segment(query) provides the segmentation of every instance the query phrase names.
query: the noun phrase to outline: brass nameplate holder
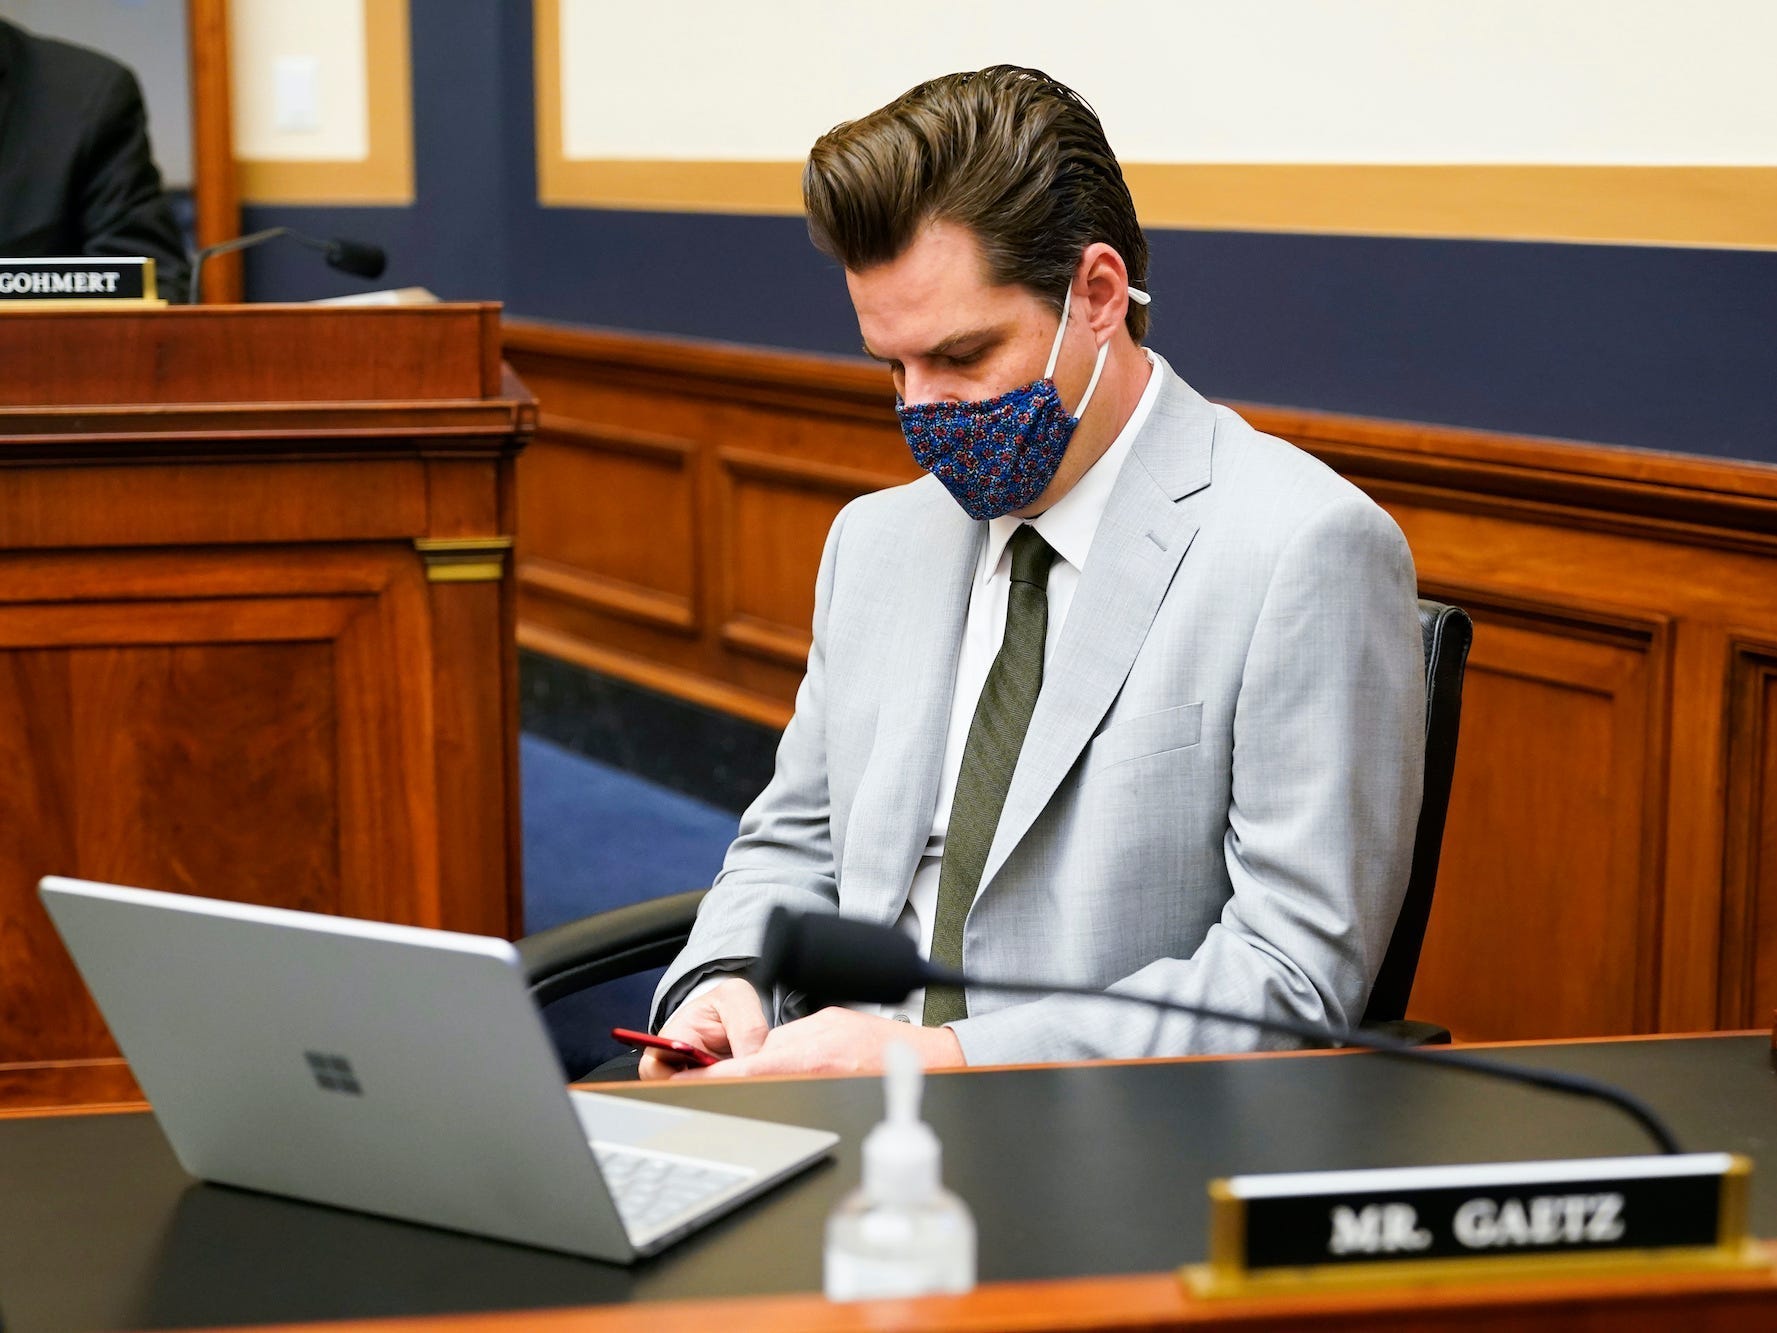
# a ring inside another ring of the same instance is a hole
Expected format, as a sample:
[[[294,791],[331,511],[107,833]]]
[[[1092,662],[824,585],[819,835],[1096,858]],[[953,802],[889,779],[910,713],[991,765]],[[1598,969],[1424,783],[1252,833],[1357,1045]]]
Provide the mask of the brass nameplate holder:
[[[166,305],[156,292],[155,263],[151,258],[77,258],[0,259],[0,310],[93,309],[137,309]]]
[[[1192,1292],[1209,1297],[1295,1292],[1359,1284],[1478,1280],[1628,1271],[1694,1271],[1769,1267],[1770,1259],[1746,1236],[1750,1160],[1730,1153],[1676,1155],[1246,1176],[1211,1181],[1210,1261],[1180,1271]]]

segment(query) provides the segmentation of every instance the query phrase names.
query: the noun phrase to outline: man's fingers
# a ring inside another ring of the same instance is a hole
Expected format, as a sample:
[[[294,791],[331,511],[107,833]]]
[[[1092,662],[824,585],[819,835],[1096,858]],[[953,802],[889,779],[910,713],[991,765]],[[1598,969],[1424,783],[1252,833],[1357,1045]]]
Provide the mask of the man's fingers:
[[[653,1050],[645,1050],[642,1055],[638,1068],[638,1077],[645,1081],[670,1078],[676,1072],[676,1067],[669,1065]]]
[[[735,1057],[751,1056],[763,1045],[769,1031],[758,996],[749,982],[739,981],[731,988],[726,986],[713,992],[710,997],[716,1004],[727,1041],[728,1052]]]
[[[691,1067],[678,1072],[677,1077],[681,1080],[699,1080],[737,1078],[745,1077],[758,1071],[753,1067],[755,1062],[752,1057],[739,1057],[720,1061],[713,1065],[705,1067]]]
[[[729,978],[684,1005],[663,1025],[660,1035],[686,1042],[719,1057],[747,1056],[760,1050],[769,1031],[757,992],[743,978]],[[685,1072],[682,1063],[663,1058],[656,1052],[648,1052],[640,1068],[641,1078],[656,1079],[680,1076]]]

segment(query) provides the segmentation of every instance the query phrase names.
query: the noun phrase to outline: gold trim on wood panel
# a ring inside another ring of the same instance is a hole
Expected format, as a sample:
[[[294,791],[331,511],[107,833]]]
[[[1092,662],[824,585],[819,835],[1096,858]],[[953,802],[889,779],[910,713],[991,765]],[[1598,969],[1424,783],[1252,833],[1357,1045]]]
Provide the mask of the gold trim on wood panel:
[[[499,582],[505,575],[505,556],[513,544],[512,537],[415,538],[412,543],[424,562],[427,581],[436,583]]]
[[[412,137],[413,118],[409,0],[364,0],[367,86],[368,154],[363,160],[236,160],[239,198],[253,204],[411,204],[415,197]]]

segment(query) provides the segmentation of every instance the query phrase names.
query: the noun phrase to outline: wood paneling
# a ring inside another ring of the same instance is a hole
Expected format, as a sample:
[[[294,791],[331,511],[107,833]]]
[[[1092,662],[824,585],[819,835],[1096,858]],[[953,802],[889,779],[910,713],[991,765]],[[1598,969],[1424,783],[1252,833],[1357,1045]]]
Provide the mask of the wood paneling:
[[[1671,1274],[1653,1267],[1641,1273],[1599,1276],[1551,1275],[1524,1279],[1334,1285],[1306,1294],[1214,1299],[1193,1297],[1175,1272],[982,1284],[962,1294],[857,1302],[833,1302],[816,1293],[635,1302],[549,1310],[530,1309],[450,1316],[451,1333],[648,1333],[716,1328],[732,1333],[1002,1333],[1143,1333],[1218,1328],[1250,1333],[1422,1333],[1429,1328],[1461,1333],[1670,1333],[1743,1333],[1777,1317],[1777,1280],[1771,1266]],[[278,1325],[279,1333],[422,1333],[441,1324],[435,1316]],[[1777,1267],[1777,1246],[1758,1242]]]
[[[9,469],[0,496],[0,532],[7,550],[231,543],[252,538],[266,542],[324,539],[340,541],[400,538],[424,530],[426,520],[425,465],[416,459],[355,461],[148,463],[129,468],[26,466]],[[157,496],[152,508],[140,502],[147,492]],[[315,501],[324,495],[331,502],[319,507]]]
[[[1732,644],[1729,674],[1730,721],[1727,790],[1727,859],[1723,928],[1722,1022],[1763,1026],[1777,1010],[1777,643],[1737,640]]]
[[[800,670],[807,662],[814,603],[811,569],[817,568],[828,529],[847,501],[880,485],[876,474],[826,463],[782,460],[750,450],[721,447],[716,450],[716,487],[719,498],[710,538],[719,555],[721,582],[715,617],[723,643],[731,649]]]
[[[232,94],[229,67],[230,49],[227,0],[186,0],[191,86],[191,114],[194,166],[195,240],[200,249],[235,238],[241,233],[239,203],[233,147]],[[201,297],[208,304],[238,303],[242,298],[242,258],[238,253],[220,256],[205,265]]]
[[[1777,673],[1777,468],[1590,445],[1243,406],[1254,425],[1300,444],[1366,489],[1396,517],[1412,546],[1424,591],[1468,607],[1478,623],[1440,881],[1412,1009],[1468,1038],[1548,1037],[1762,1025],[1777,1002],[1777,815]],[[618,611],[526,593],[520,607],[520,641],[582,665],[780,726],[788,718],[808,641],[813,579],[827,525],[850,496],[917,476],[897,431],[885,372],[860,362],[508,322],[504,343],[554,421],[579,436],[626,430],[662,432],[683,443],[684,512],[630,484],[596,494],[562,483],[554,456],[539,451],[521,464],[527,557],[569,579],[584,573],[566,544],[537,536],[610,520],[629,553],[600,555],[606,568],[673,560],[634,511],[693,514],[689,556],[702,594],[689,626],[642,625]]]
[[[1658,749],[1648,734],[1664,636],[1557,617],[1501,613],[1472,596],[1462,600],[1477,622],[1465,685],[1464,718],[1494,718],[1494,733],[1465,749],[1463,779],[1454,786],[1443,848],[1448,880],[1511,887],[1509,892],[1438,895],[1413,998],[1416,1012],[1460,1015],[1456,1036],[1507,1038],[1648,1030],[1654,1019],[1654,984],[1658,954],[1657,921],[1643,911],[1657,880],[1642,850],[1654,825],[1645,780]],[[1500,958],[1514,959],[1506,984],[1501,982]]]
[[[673,361],[673,345],[538,326],[508,326],[507,355],[543,406],[537,441],[519,470],[519,641],[530,648],[750,718],[782,726],[806,659],[814,571],[829,522],[849,498],[918,475],[892,426],[892,397],[886,383],[834,381],[831,364],[819,358],[775,356],[761,378],[755,354],[740,349],[696,347],[685,367]]]
[[[549,553],[522,558],[517,575],[524,591],[681,633],[694,630],[697,616],[696,498],[691,460],[697,448],[692,441],[647,431],[617,428],[587,429],[543,415],[533,447],[545,457],[543,463],[520,474],[520,505],[540,526],[526,535],[526,549]],[[552,503],[548,495],[526,494],[525,486],[536,483],[581,497],[620,497],[622,502],[601,513],[601,522],[586,522],[584,509]]]
[[[216,385],[228,384],[230,403],[391,402],[487,398],[499,392],[498,307],[482,303],[394,307],[261,306],[257,307],[174,306],[151,313],[164,325],[145,337],[146,326],[105,311],[9,312],[0,315],[0,407],[216,403]],[[69,347],[81,349],[77,360],[64,360]]]
[[[384,555],[367,558],[383,587],[375,594],[335,591],[318,567],[308,596],[208,598],[200,559],[188,565],[183,591],[175,598],[0,604],[0,792],[19,817],[0,836],[0,871],[12,933],[7,955],[40,958],[41,966],[0,971],[0,1064],[75,1060],[114,1052],[31,887],[49,872],[288,907],[438,924],[436,853],[428,846],[433,772],[409,689],[385,664],[424,625],[423,586],[411,562]],[[128,556],[90,556],[115,588],[129,579]],[[230,561],[249,576],[267,557],[239,554]]]
[[[0,1105],[113,1100],[127,1093],[114,1048],[34,892],[38,877],[56,873],[267,904],[492,934],[519,930],[514,594],[505,558],[514,519],[512,458],[534,419],[529,399],[481,394],[485,382],[522,395],[522,385],[485,374],[487,308],[471,307],[447,321],[409,325],[292,311],[268,323],[255,312],[205,308],[200,322],[156,312],[82,324],[15,316],[0,321],[0,347],[39,338],[60,349],[38,359],[69,374],[8,385],[25,406],[0,409],[0,809]],[[144,364],[188,363],[187,333],[207,347],[232,320],[241,345],[212,368],[209,403],[172,404],[163,415],[139,406],[65,406],[90,387],[83,334],[136,349]],[[311,335],[340,341],[329,355],[350,362],[354,343],[384,369],[354,385],[390,394],[381,404],[320,403],[320,363],[296,366],[290,395],[273,383],[287,341],[302,346]],[[443,329],[462,342],[433,367],[423,364]],[[406,352],[379,345],[407,330],[418,342]],[[309,394],[309,410],[281,404]]]

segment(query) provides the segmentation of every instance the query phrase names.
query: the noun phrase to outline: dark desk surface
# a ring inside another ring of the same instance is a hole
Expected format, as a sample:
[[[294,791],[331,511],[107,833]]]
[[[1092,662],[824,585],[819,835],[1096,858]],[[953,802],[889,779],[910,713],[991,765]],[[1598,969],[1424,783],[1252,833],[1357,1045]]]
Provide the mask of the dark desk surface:
[[[858,1180],[858,1141],[881,1114],[880,1084],[871,1078],[637,1089],[633,1095],[832,1129],[843,1136],[835,1158],[655,1259],[629,1269],[196,1183],[181,1172],[148,1114],[60,1115],[0,1121],[0,1309],[6,1331],[149,1328],[501,1310],[819,1291],[822,1222],[838,1197]],[[1205,1257],[1208,1178],[1243,1172],[1644,1153],[1649,1145],[1633,1123],[1604,1106],[1450,1072],[1356,1055],[1299,1055],[968,1072],[927,1081],[926,1112],[945,1143],[945,1180],[973,1206],[979,1227],[982,1282],[1161,1272]],[[1686,1149],[1738,1151],[1755,1159],[1751,1223],[1759,1236],[1777,1237],[1777,1087],[1768,1038],[1738,1035],[1495,1048],[1498,1059],[1586,1073],[1636,1091],[1670,1121]]]

